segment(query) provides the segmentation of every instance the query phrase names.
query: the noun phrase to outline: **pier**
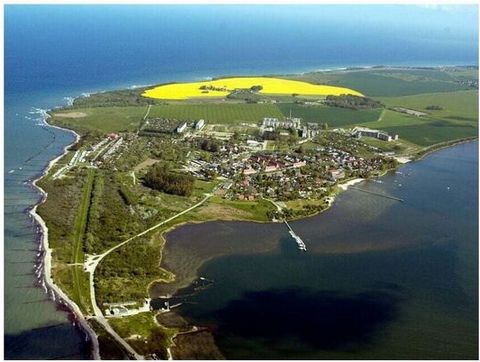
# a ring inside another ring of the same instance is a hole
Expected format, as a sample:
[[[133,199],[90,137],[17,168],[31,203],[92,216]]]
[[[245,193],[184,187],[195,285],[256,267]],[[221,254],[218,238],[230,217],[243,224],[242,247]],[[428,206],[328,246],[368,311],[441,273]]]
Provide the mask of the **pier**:
[[[351,188],[356,190],[359,191],[382,197],[389,199],[396,200],[394,201],[404,202],[404,200],[403,199],[388,195],[367,190],[363,189],[353,186],[351,186]]]
[[[289,230],[289,232],[292,237],[296,242],[298,246],[298,249],[303,251],[306,252],[306,246],[302,239],[295,233],[289,224],[285,219],[284,222],[287,226]]]

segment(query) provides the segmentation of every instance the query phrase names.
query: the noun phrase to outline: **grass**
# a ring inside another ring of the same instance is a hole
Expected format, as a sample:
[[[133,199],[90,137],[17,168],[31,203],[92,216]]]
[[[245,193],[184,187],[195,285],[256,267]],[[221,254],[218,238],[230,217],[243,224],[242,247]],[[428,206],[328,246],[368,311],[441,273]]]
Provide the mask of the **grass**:
[[[276,105],[270,104],[171,104],[167,105],[158,105],[152,106],[149,116],[149,118],[158,117],[171,118],[187,120],[204,119],[208,122],[222,124],[230,124],[242,122],[252,122],[256,123],[261,121],[263,117],[276,117],[281,118],[283,115]]]
[[[362,125],[367,127],[384,130],[392,134],[398,134],[400,138],[420,146],[429,146],[434,144],[478,135],[478,91],[464,91],[441,93],[435,93],[413,96],[381,98],[382,102],[390,106],[400,106],[417,110],[428,112],[429,116],[419,117],[411,116],[390,110],[386,110],[379,121],[363,123]],[[428,105],[436,105],[441,106],[442,110],[425,110]]]
[[[397,154],[401,154],[412,153],[418,150],[418,145],[414,144],[403,139],[399,139],[398,141],[386,142],[375,138],[367,137],[362,137],[361,140],[362,142],[367,144],[378,148],[386,152],[394,152]]]
[[[75,221],[74,234],[74,245],[72,259],[72,263],[83,263],[84,261],[83,249],[82,249],[85,232],[87,221],[88,213],[93,185],[94,178],[95,174],[95,169],[91,168],[87,171],[86,180],[82,190],[82,196],[80,205],[77,216]]]
[[[324,72],[315,72],[292,76],[291,78],[299,80],[345,87],[359,90],[366,95],[372,97],[389,97],[410,95],[439,92],[448,92],[467,89],[469,88],[456,82],[456,78],[448,72],[438,69],[434,69],[430,70],[426,69],[371,69],[367,70],[342,71]]]
[[[291,110],[292,116],[302,118],[305,122],[322,123],[327,123],[331,127],[343,127],[349,125],[373,121],[376,121],[379,117],[383,109],[355,110],[337,107],[331,107],[319,105],[302,105],[291,103],[283,103],[277,105],[278,107],[285,116],[289,115]]]
[[[262,199],[253,201],[238,201],[226,200],[221,198],[217,196],[214,196],[208,201],[214,204],[227,206],[238,210],[242,212],[242,218],[250,219],[257,221],[271,221],[267,216],[267,212],[271,210],[276,210],[274,206],[268,201]]]
[[[428,113],[433,117],[454,120],[478,122],[478,91],[473,90],[463,91],[426,94],[412,96],[382,98],[378,99],[389,106],[401,106]],[[427,110],[426,108],[432,105],[438,105],[442,107],[442,110]]]
[[[162,359],[167,359],[166,348],[171,344],[171,340],[177,331],[176,329],[170,328],[165,328],[157,324],[155,320],[155,312],[146,312],[131,316],[109,320],[110,325],[116,330],[119,335],[123,338],[139,353],[145,356],[155,354]]]
[[[81,201],[75,221],[74,234],[73,233],[74,240],[72,262],[75,264],[84,262],[84,253],[83,251],[85,231],[86,227],[89,208],[95,173],[95,169],[88,169],[85,183],[82,190],[82,196]],[[73,265],[71,268],[74,286],[74,294],[81,308],[88,311],[91,308],[90,293],[88,285],[88,279],[84,273],[82,265]]]
[[[52,113],[52,117],[51,122],[56,125],[63,126],[82,132],[93,131],[98,131],[104,133],[117,132],[125,130],[130,131],[134,130],[139,126],[147,108],[144,104],[140,106],[128,106],[122,107],[118,106],[85,108],[76,108],[74,112],[82,112],[86,114],[86,116],[81,118],[75,118],[55,117],[55,113]]]
[[[253,86],[263,86],[259,93],[263,94],[282,95],[294,94],[323,96],[321,95],[336,95],[345,94],[362,95],[357,91],[341,87],[322,85],[317,85],[305,82],[277,78],[263,77],[239,77],[237,78],[225,78],[209,81],[186,83],[177,83],[161,85],[145,91],[142,96],[156,99],[179,100],[184,100],[194,98],[201,98],[224,97],[236,89],[249,89]],[[202,86],[214,88],[209,90],[201,89]]]

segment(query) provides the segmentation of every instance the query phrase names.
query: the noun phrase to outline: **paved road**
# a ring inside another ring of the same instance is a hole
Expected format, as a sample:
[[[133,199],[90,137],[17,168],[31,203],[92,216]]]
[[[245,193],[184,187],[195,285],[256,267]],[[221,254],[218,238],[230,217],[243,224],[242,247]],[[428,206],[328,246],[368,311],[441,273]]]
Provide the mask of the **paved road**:
[[[94,275],[96,268],[103,258],[115,250],[131,241],[152,231],[163,225],[188,212],[200,206],[212,196],[213,196],[213,192],[210,194],[206,194],[205,198],[196,204],[185,210],[161,222],[138,234],[120,243],[101,254],[97,255],[88,255],[84,264],[85,271],[90,273],[89,279],[90,287],[90,295],[94,312],[93,318],[99,322],[105,329],[108,332],[130,353],[137,359],[144,360],[144,356],[139,355],[130,345],[113,330],[104,316],[96,301],[94,281]]]

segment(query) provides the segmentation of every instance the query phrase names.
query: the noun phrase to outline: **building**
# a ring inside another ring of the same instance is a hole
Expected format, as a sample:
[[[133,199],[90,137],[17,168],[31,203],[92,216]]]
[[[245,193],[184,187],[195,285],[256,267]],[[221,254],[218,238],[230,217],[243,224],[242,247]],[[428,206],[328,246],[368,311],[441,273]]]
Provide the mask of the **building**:
[[[363,136],[375,138],[385,141],[389,142],[393,140],[398,140],[398,135],[396,135],[392,136],[385,132],[377,130],[375,130],[363,127],[355,127],[352,131],[351,133],[352,137],[358,138],[358,139],[362,137]]]
[[[330,169],[329,171],[329,175],[332,181],[337,181],[335,180],[341,179],[345,177],[345,173],[344,170],[340,169]]]
[[[187,126],[187,123],[185,122],[183,122],[179,124],[176,129],[176,132],[180,134],[184,132]]]
[[[195,126],[194,125],[195,129],[196,130],[200,130],[204,127],[205,123],[204,119],[199,119],[201,120],[196,121]]]
[[[300,129],[301,124],[301,120],[300,118],[296,118],[288,117],[284,120],[282,121],[277,118],[264,117],[262,123],[262,127],[265,128],[271,127],[275,129],[277,128],[292,129]]]

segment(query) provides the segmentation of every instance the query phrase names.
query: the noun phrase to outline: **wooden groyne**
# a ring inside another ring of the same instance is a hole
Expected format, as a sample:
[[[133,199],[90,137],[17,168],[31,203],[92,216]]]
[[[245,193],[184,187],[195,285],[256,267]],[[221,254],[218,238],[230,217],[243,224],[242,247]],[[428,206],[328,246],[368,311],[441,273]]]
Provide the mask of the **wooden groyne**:
[[[400,198],[393,196],[368,190],[363,189],[353,186],[351,186],[351,188],[359,191],[374,195],[401,202],[404,202],[404,200]]]

